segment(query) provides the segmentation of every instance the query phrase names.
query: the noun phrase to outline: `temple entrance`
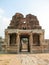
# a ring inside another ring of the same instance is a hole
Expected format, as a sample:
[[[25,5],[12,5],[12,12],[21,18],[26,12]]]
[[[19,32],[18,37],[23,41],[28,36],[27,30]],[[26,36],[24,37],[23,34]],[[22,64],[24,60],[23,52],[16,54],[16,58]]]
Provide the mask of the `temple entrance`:
[[[21,35],[20,38],[20,52],[29,52],[30,51],[29,44],[29,36],[23,35]]]

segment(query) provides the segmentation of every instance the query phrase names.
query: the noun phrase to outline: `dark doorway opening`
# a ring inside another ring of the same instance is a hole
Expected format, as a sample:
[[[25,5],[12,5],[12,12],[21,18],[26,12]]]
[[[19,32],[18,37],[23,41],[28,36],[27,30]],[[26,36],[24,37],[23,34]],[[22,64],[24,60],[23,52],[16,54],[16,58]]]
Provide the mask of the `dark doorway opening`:
[[[34,33],[33,36],[33,44],[37,46],[40,46],[40,35],[36,33]]]
[[[14,46],[16,43],[16,34],[14,33],[12,34],[10,34],[10,46]]]
[[[20,38],[20,52],[30,52],[29,41],[29,36],[27,35],[21,35]]]

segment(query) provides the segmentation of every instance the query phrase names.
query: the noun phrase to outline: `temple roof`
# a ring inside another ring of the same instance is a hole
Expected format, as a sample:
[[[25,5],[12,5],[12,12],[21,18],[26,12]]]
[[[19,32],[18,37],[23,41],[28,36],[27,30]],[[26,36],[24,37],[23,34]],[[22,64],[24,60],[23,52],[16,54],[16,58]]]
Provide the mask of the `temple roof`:
[[[39,22],[36,16],[31,14],[27,14],[25,18],[24,15],[20,13],[16,13],[12,18],[12,19],[9,26],[8,25],[8,29],[41,29],[41,25],[40,27]]]

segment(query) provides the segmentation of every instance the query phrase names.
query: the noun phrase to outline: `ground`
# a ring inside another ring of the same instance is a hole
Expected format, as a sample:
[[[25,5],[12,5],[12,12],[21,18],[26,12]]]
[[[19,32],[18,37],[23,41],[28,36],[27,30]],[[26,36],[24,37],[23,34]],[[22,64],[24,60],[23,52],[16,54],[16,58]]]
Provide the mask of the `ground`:
[[[43,54],[0,54],[0,65],[49,65],[49,54],[47,53]]]

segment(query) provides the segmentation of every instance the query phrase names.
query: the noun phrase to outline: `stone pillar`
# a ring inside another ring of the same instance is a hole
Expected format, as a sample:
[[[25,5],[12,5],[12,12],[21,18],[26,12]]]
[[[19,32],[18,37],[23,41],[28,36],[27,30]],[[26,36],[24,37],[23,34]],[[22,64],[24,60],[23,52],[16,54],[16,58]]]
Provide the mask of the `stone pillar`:
[[[8,44],[8,33],[9,32],[5,31],[5,42],[7,46]]]
[[[44,44],[45,46],[44,37],[44,33],[41,33],[40,35],[40,39],[41,51],[44,52]]]
[[[29,41],[30,47],[30,51],[32,54],[32,52],[33,40],[32,33],[30,33]]]
[[[6,30],[5,32],[5,42],[6,46],[5,51],[6,53],[9,46],[10,42],[10,36]]]
[[[41,32],[40,37],[40,45],[43,45],[44,43],[44,36]]]
[[[19,53],[20,47],[20,38],[18,33],[17,35],[17,53]]]
[[[10,35],[8,33],[8,47],[10,44]]]
[[[17,32],[16,35],[16,44],[15,44],[17,47]]]

